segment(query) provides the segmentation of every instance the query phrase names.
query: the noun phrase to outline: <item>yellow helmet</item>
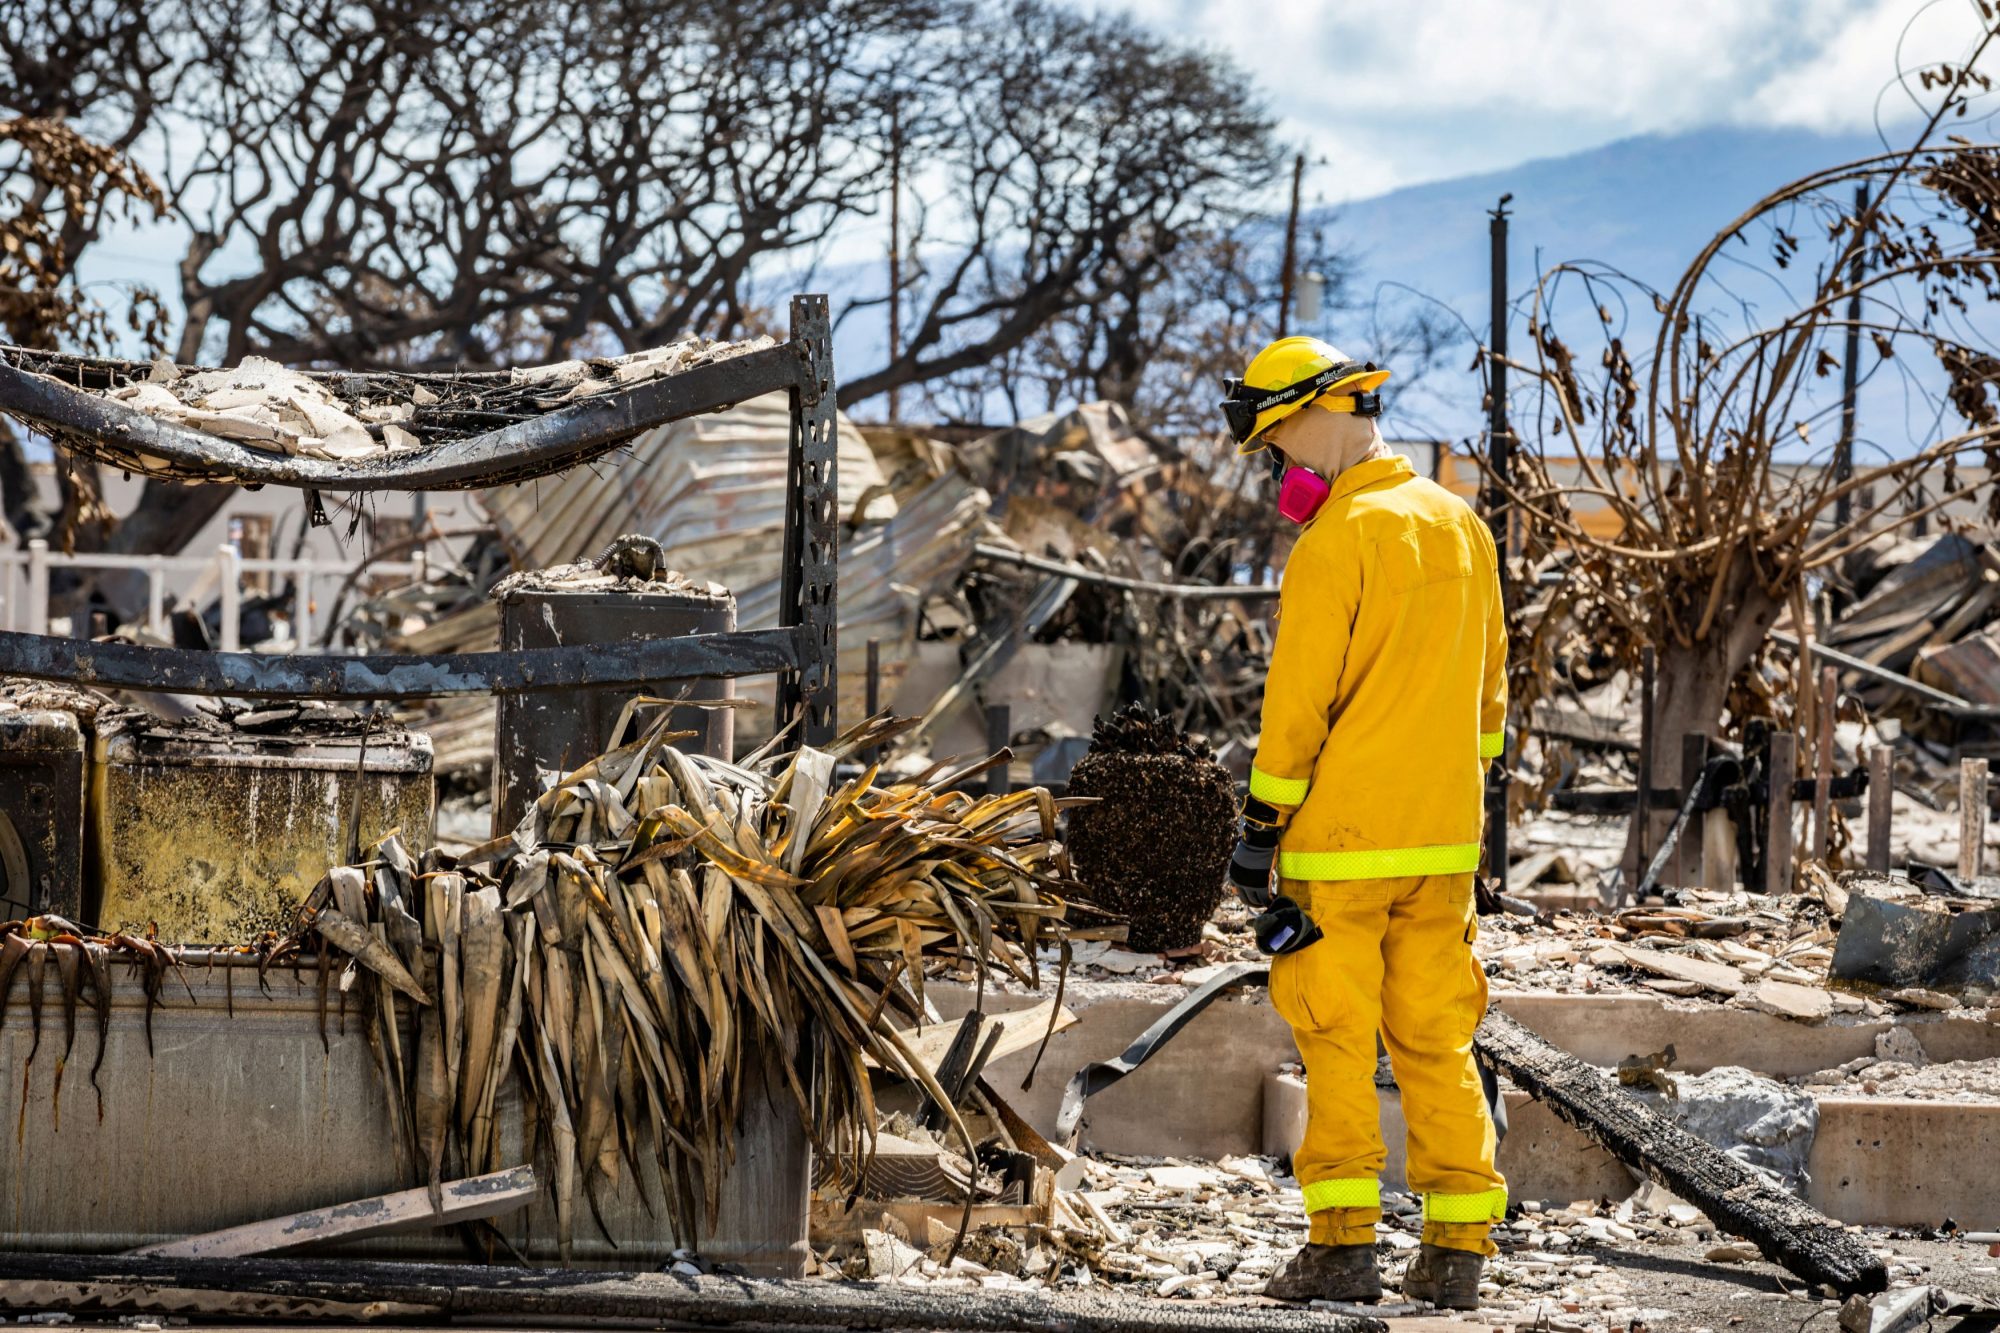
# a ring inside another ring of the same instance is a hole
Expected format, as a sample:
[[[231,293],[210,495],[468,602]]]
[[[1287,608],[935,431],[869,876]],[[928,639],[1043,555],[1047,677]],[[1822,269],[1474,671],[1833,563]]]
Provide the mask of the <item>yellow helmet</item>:
[[[1226,379],[1226,396],[1220,404],[1241,454],[1248,455],[1264,448],[1263,432],[1323,394],[1337,395],[1323,400],[1325,408],[1370,417],[1381,414],[1381,402],[1375,391],[1391,374],[1370,364],[1352,360],[1331,345],[1310,336],[1293,335],[1269,344],[1250,361],[1242,380]]]

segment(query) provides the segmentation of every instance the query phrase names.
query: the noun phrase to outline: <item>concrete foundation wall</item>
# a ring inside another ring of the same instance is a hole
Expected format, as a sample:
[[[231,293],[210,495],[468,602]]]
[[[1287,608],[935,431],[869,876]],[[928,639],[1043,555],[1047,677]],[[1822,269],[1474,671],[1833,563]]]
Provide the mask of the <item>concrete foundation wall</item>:
[[[1233,1154],[1290,1152],[1304,1126],[1303,1083],[1276,1071],[1298,1059],[1290,1031],[1259,990],[1216,1002],[1149,1063],[1088,1103],[1082,1145],[1110,1153],[1217,1158]],[[1626,1056],[1676,1046],[1679,1069],[1694,1073],[1730,1064],[1779,1077],[1800,1075],[1873,1053],[1875,1037],[1895,1026],[1914,1032],[1933,1061],[2000,1058],[2000,1027],[1974,1015],[1921,1014],[1810,1025],[1752,1011],[1688,1005],[1654,996],[1500,992],[1492,1003],[1544,1037],[1592,1064],[1613,1065]],[[2000,1105],[1824,1096],[1810,1164],[1813,1204],[1843,1221],[1899,1225],[1937,1224],[1949,1216],[1964,1227],[2000,1229]],[[1051,1039],[1031,1088],[1019,1087],[1034,1060],[1032,1050],[998,1061],[987,1072],[993,1087],[1042,1132],[1052,1134],[1064,1084],[1082,1064],[1114,1057],[1187,993],[1179,986],[1087,982],[1071,984],[1064,999],[1081,1021]],[[1540,1104],[1517,1092],[1509,1093],[1511,1127],[1499,1161],[1516,1198],[1562,1203],[1585,1197],[1624,1197],[1637,1183],[1621,1164]],[[1398,1093],[1385,1089],[1382,1111],[1388,1182],[1401,1182],[1404,1131]],[[947,1019],[959,1018],[973,1002],[972,987],[932,982],[926,989]],[[987,992],[988,1013],[1022,1008],[1044,997]]]
[[[1850,1223],[1934,1227],[1949,1217],[1966,1230],[2000,1229],[2000,1106],[1874,1098],[1820,1097],[1820,1121],[1808,1161],[1810,1202],[1828,1215]],[[1636,1190],[1636,1177],[1610,1154],[1525,1093],[1510,1089],[1506,1095],[1510,1125],[1497,1159],[1512,1198],[1559,1205],[1581,1199],[1621,1199]],[[1304,1080],[1281,1073],[1266,1082],[1265,1151],[1272,1155],[1294,1152],[1302,1136],[1306,1120]],[[1385,1187],[1405,1189],[1404,1120],[1398,1091],[1384,1089],[1380,1125],[1388,1155],[1382,1177]]]

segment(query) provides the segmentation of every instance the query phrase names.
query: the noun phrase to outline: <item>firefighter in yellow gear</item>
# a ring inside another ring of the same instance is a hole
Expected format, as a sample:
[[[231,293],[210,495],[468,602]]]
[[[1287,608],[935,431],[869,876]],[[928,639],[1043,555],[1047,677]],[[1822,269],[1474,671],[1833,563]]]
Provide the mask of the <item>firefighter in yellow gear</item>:
[[[1260,351],[1222,405],[1242,454],[1270,450],[1284,514],[1303,525],[1283,572],[1276,638],[1232,881],[1260,917],[1260,942],[1275,953],[1269,981],[1273,1003],[1292,1028],[1307,1071],[1308,1122],[1293,1164],[1309,1218],[1309,1243],[1266,1290],[1285,1299],[1373,1300],[1382,1291],[1373,1256],[1384,1153],[1374,1081],[1378,1034],[1389,1055],[1407,1120],[1407,1186],[1423,1199],[1423,1243],[1404,1278],[1405,1297],[1474,1309],[1492,1223],[1505,1215],[1506,1183],[1495,1167],[1496,1131],[1470,1045],[1487,1003],[1487,981],[1471,947],[1476,933],[1473,881],[1481,856],[1484,770],[1504,745],[1506,645],[1496,549],[1487,527],[1467,506],[1386,448],[1377,425],[1385,370],[1353,361],[1319,339],[1291,337]],[[1293,922],[1266,939],[1262,927],[1287,911]]]

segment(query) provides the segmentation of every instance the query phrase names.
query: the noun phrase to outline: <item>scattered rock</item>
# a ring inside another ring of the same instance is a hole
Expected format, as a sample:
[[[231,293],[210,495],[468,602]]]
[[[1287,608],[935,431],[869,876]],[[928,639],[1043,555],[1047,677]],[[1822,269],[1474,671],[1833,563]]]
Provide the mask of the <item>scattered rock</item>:
[[[1747,1263],[1759,1261],[1762,1257],[1761,1253],[1754,1245],[1738,1242],[1733,1242],[1711,1247],[1705,1253],[1705,1257],[1709,1262],[1724,1263]]]
[[[1906,1027],[1895,1026],[1876,1036],[1875,1047],[1877,1059],[1885,1061],[1894,1061],[1920,1067],[1929,1062],[1927,1055],[1918,1037]]]
[[[925,1254],[885,1231],[865,1230],[862,1237],[867,1259],[869,1276],[879,1280],[898,1281],[906,1275],[920,1272],[926,1260]]]
[[[1944,1011],[1960,1007],[1956,997],[1940,992],[1919,987],[1909,987],[1886,993],[1885,998],[1891,1001],[1925,1009]]]
[[[1731,995],[1739,994],[1745,987],[1740,969],[1728,964],[1713,962],[1676,952],[1646,949],[1620,945],[1618,951],[1628,965],[1672,979],[1697,983],[1708,989]]]

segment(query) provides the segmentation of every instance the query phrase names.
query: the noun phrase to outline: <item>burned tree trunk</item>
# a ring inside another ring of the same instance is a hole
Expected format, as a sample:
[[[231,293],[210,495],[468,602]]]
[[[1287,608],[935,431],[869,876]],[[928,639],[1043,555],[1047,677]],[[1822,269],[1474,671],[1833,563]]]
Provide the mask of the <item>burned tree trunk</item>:
[[[1762,585],[1740,578],[1732,596],[1723,598],[1725,610],[1707,635],[1685,643],[1670,631],[1660,636],[1649,774],[1640,775],[1639,787],[1683,792],[1696,775],[1682,772],[1682,737],[1697,733],[1714,739],[1723,735],[1723,720],[1732,684],[1758,652],[1781,606]],[[1626,885],[1636,885],[1645,867],[1638,863],[1639,833],[1644,826],[1647,854],[1658,849],[1676,813],[1671,809],[1645,811],[1643,799],[1631,822],[1621,864]]]

